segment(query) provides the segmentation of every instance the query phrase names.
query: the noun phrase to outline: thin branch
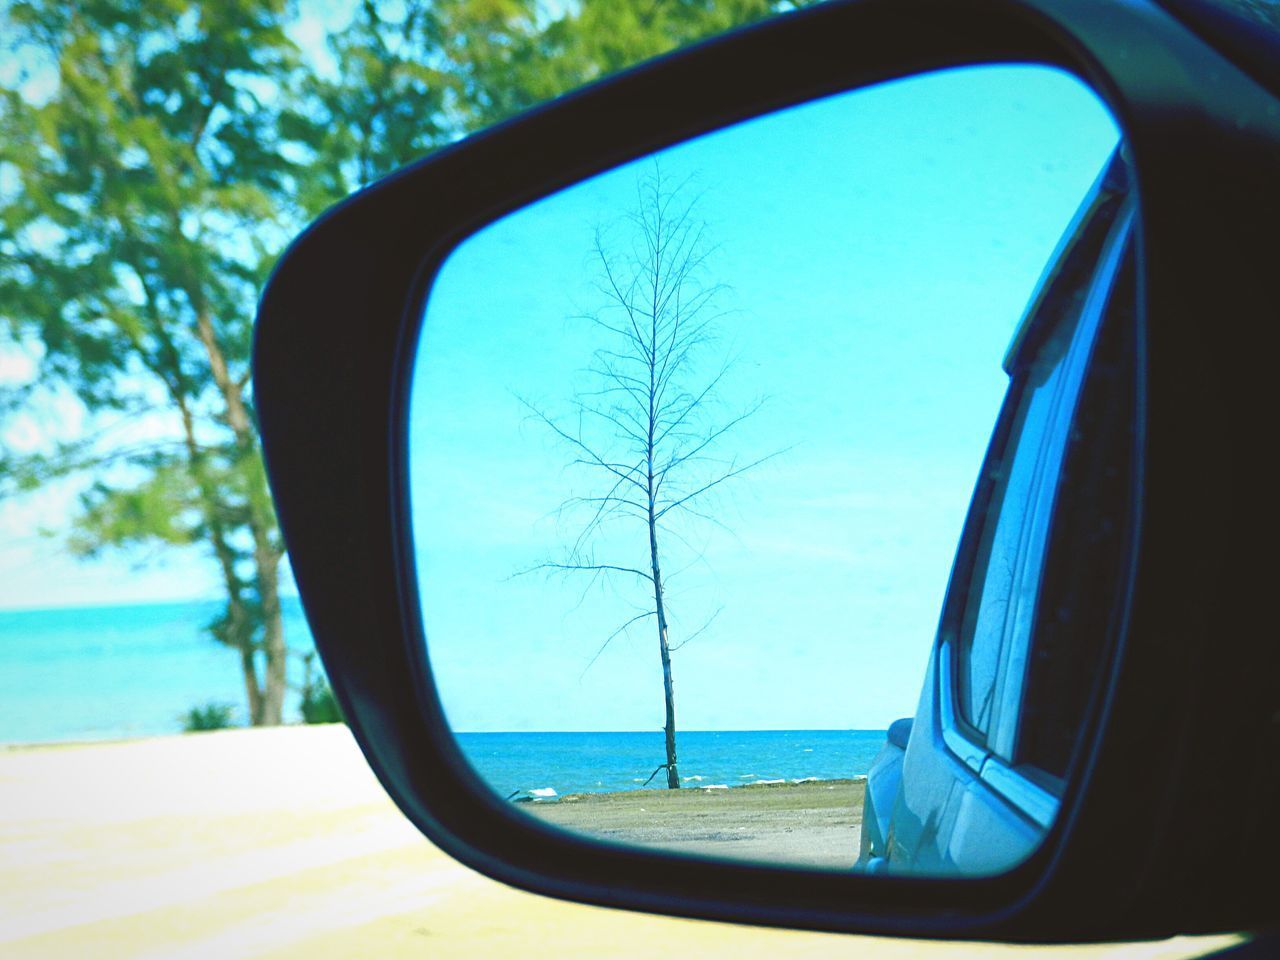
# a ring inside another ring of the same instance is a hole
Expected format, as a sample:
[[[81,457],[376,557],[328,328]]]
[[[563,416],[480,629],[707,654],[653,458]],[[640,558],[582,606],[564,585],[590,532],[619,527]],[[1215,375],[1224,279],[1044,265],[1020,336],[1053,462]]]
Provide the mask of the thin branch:
[[[664,428],[655,440],[655,444],[662,443],[676,429],[681,426],[694,414],[701,408],[727,373],[729,369],[727,363],[696,397],[692,397],[678,416],[668,425]],[[760,408],[758,404],[756,408],[738,419],[743,419]]]
[[[699,629],[678,644],[669,647],[669,652],[674,653],[690,642],[695,639],[709,628],[724,610],[722,605]]]
[[[758,411],[762,405],[762,401],[738,416],[730,420],[711,432],[690,450],[679,454],[674,454],[656,474],[664,477],[670,470],[687,462],[695,460],[701,452],[709,447],[735,427]]]
[[[679,508],[724,482],[745,473],[753,468],[786,452],[791,448],[787,448],[764,456],[740,468],[734,469],[703,485],[692,492],[677,500],[670,502],[655,514],[655,519],[660,519],[671,510]]]
[[[590,536],[601,524],[604,517],[616,509],[609,506],[609,499],[614,497],[623,481],[620,479],[615,481],[605,498],[596,498],[601,501],[590,521],[581,530],[570,552],[570,556],[578,556],[583,545]],[[561,504],[560,510],[563,511],[572,501],[567,501]],[[646,510],[644,506],[639,506],[642,511]]]
[[[596,653],[591,659],[580,675],[579,683],[585,675],[604,652],[613,639],[627,631],[630,626],[639,621],[656,615],[656,611],[650,610],[638,615],[627,621],[615,630],[604,642]]]
[[[605,459],[588,445],[579,437],[575,437],[562,428],[552,419],[532,404],[523,398],[518,398],[531,412],[538,419],[559,436],[585,453],[593,465],[603,468],[621,479],[631,482],[638,488],[647,492],[647,488],[635,477],[622,472]]]
[[[588,504],[602,504],[604,509],[620,509],[624,507],[630,507],[642,512],[647,511],[647,506],[624,497],[610,495],[601,497],[572,497],[562,503],[561,510],[567,509],[574,506]],[[615,507],[608,507],[611,503]]]
[[[642,785],[641,790],[649,784],[659,772],[670,768],[670,764],[662,764],[657,767],[646,781]]]
[[[527,575],[538,571],[551,570],[566,572],[594,571],[601,572],[623,572],[635,575],[652,582],[652,575],[641,570],[620,565],[606,564],[583,564],[544,562],[511,575],[508,579]]]

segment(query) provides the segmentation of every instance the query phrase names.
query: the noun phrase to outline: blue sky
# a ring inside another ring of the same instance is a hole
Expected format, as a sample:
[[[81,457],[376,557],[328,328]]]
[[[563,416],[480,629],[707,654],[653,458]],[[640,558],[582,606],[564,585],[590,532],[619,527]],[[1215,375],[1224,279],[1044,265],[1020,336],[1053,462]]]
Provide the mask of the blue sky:
[[[694,380],[735,359],[719,397],[726,415],[765,400],[724,449],[744,460],[786,451],[720,490],[709,506],[724,527],[698,521],[679,525],[663,540],[675,645],[715,618],[673,658],[679,724],[686,729],[878,728],[913,711],[965,509],[1006,383],[999,361],[1032,290],[1071,216],[1116,143],[1117,131],[1105,108],[1078,81],[1048,68],[1003,66],[946,72],[837,96],[714,133],[661,153],[661,170],[670,181],[687,181],[716,248],[707,278],[725,285],[718,339]],[[602,333],[579,316],[600,307],[590,247],[597,226],[616,243],[627,239],[618,218],[634,205],[637,179],[653,170],[644,160],[602,175],[499,221],[463,243],[445,263],[429,297],[410,410],[414,522],[431,658],[454,726],[467,730],[646,730],[662,725],[661,675],[654,627],[647,621],[618,636],[586,671],[605,638],[646,603],[645,587],[624,576],[598,583],[512,574],[561,555],[583,518],[555,512],[562,499],[598,491],[559,440],[528,416],[520,397],[560,415],[591,379],[585,371]],[[648,531],[619,522],[597,545],[596,560],[645,565]]]
[[[1102,104],[1073,79],[1041,67],[999,67],[948,73],[848,94],[713,134],[663,153],[662,168],[673,179],[689,178],[717,251],[707,267],[726,287],[719,343],[708,359],[737,358],[721,397],[726,412],[766,399],[727,450],[745,457],[788,450],[723,491],[711,505],[726,526],[680,526],[665,548],[675,644],[720,611],[709,628],[673,657],[682,728],[876,728],[913,710],[961,520],[1005,384],[999,359],[1046,259],[1117,137]],[[594,179],[497,223],[462,245],[447,263],[431,296],[413,399],[414,515],[433,656],[451,715],[461,730],[656,729],[662,724],[660,673],[653,630],[644,624],[617,638],[584,675],[601,642],[643,597],[617,582],[583,593],[582,583],[510,575],[557,554],[575,527],[554,509],[570,493],[588,493],[561,446],[526,416],[517,394],[562,413],[600,340],[576,315],[596,307],[589,247],[594,228],[613,225],[633,201],[643,162]],[[39,529],[59,530],[74,505],[74,485],[0,504],[0,609],[217,597],[217,571],[195,550],[77,560]],[[75,434],[79,411],[50,407],[28,428]],[[635,557],[636,532],[619,529],[598,551]],[[0,355],[0,376],[21,379],[30,359]]]

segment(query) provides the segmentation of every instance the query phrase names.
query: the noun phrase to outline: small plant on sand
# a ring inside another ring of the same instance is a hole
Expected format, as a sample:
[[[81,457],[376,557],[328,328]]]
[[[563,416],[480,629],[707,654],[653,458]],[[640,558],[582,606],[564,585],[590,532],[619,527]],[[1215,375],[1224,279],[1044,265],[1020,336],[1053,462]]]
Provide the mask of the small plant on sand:
[[[325,682],[321,681],[308,690],[304,690],[300,704],[300,712],[303,722],[307,724],[318,724],[344,722],[344,718],[331,689]]]
[[[235,726],[235,708],[228,703],[209,702],[192,708],[180,717],[184,732],[201,732],[229,728]]]
[[[303,655],[304,680],[299,690],[301,697],[299,708],[303,724],[318,724],[346,722],[332,691],[321,672],[317,675],[314,652],[308,652]]]

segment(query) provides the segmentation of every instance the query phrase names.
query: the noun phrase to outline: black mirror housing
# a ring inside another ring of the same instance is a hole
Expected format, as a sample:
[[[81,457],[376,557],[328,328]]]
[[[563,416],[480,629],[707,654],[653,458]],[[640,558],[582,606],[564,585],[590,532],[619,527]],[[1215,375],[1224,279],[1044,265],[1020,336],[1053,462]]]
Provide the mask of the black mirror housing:
[[[1257,871],[1280,855],[1280,652],[1268,607],[1277,523],[1268,452],[1273,354],[1251,340],[1271,332],[1280,298],[1274,234],[1280,211],[1280,98],[1155,4],[1073,0],[834,0],[675,54],[560,99],[403,169],[331,210],[296,241],[278,267],[262,299],[255,339],[255,394],[273,491],[306,611],[333,688],[371,765],[405,814],[444,850],[486,874],[533,891],[585,902],[712,919],[863,933],[1041,942],[1136,938],[1259,928],[1275,923],[1272,891]],[[406,516],[406,397],[423,301],[435,271],[457,243],[498,217],[604,169],[719,126],[828,94],[935,69],[991,62],[1041,62],[1073,72],[1102,96],[1124,129],[1138,198],[1137,262],[1141,433],[1138,535],[1129,584],[1127,630],[1086,736],[1088,757],[1064,794],[1062,812],[1037,854],[1006,875],[964,881],[815,873],[687,859],[599,844],[542,827],[494,799],[458,753],[429,679]]]

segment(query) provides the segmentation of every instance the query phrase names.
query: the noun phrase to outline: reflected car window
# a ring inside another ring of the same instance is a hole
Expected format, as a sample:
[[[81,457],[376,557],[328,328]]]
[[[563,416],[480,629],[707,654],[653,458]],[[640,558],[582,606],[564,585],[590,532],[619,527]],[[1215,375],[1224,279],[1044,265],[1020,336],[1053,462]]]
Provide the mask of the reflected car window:
[[[979,574],[975,581],[961,641],[961,709],[967,722],[983,735],[989,732],[1002,648],[1011,634],[1011,600],[1016,590],[1019,558],[1023,551],[1029,509],[1053,408],[1061,387],[1065,348],[1060,335],[1056,344],[1041,352],[1028,375],[1027,388],[1010,440],[1016,453],[1008,466],[1000,465],[990,515],[996,520],[984,530]]]
[[[1055,523],[1062,531],[1050,544],[1017,738],[1015,760],[1057,778],[1064,778],[1091,698],[1100,679],[1107,646],[1122,612],[1123,596],[1115,596],[1111,585],[1122,581],[1133,480],[1133,455],[1136,425],[1134,379],[1135,343],[1133,262],[1129,258],[1117,284],[1071,431],[1059,485],[1061,504]]]
[[[993,753],[1012,760],[1029,653],[1055,502],[1063,480],[1063,462],[1073,434],[1072,427],[1086,366],[1117,278],[1122,246],[1117,240],[1099,245],[1096,269],[1087,271],[1064,318],[1050,331],[1022,370],[1014,370],[1016,405],[1004,450],[1010,451],[987,466],[993,491],[981,537],[959,640],[959,698],[961,715]]]

